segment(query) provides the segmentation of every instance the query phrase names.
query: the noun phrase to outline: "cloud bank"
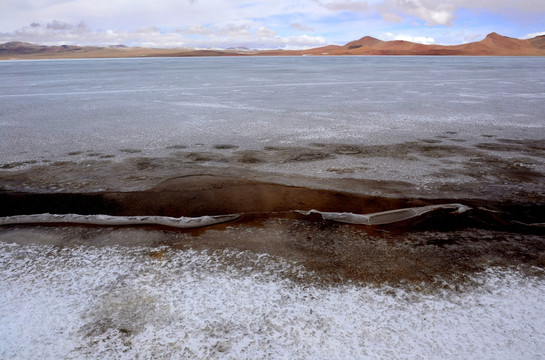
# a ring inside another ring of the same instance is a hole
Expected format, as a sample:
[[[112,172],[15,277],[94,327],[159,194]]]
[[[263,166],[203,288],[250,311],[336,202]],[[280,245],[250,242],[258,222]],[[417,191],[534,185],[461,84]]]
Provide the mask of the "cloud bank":
[[[82,21],[75,24],[55,20],[47,24],[33,23],[11,33],[0,33],[0,43],[12,41],[24,41],[47,45],[59,45],[64,44],[105,46],[117,44],[124,44],[130,46],[173,48],[189,47],[196,48],[223,48],[243,46],[251,48],[268,49],[280,48],[284,49],[307,48],[325,45],[325,39],[320,36],[299,35],[295,36],[280,36],[273,30],[264,26],[257,26],[253,24],[230,24],[209,27],[201,26],[194,26],[165,31],[153,26],[140,28],[132,31],[118,30],[103,30],[93,31]]]
[[[363,35],[410,34],[404,37],[423,42],[460,42],[465,39],[479,37],[493,31],[516,37],[545,31],[545,1],[541,0],[413,0],[291,0],[281,1],[259,0],[157,0],[153,1],[101,0],[25,0],[21,1],[0,1],[2,20],[0,24],[0,42],[13,41],[25,41],[49,44],[107,45],[121,43],[131,46],[176,47],[198,47],[202,48],[244,46],[254,48],[303,48],[350,41]]]
[[[419,36],[414,36],[407,34],[401,34],[385,33],[383,39],[386,40],[402,40],[407,41],[424,44],[433,44],[435,43],[435,39],[431,37]]]

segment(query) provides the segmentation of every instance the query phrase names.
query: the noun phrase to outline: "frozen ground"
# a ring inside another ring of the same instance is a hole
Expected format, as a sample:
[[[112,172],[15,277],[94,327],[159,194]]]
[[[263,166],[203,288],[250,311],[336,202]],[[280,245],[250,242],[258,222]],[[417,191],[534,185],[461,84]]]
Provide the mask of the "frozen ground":
[[[207,174],[389,197],[473,198],[526,204],[532,211],[531,223],[541,224],[545,167],[545,78],[543,58],[473,57],[281,57],[271,58],[121,59],[0,62],[0,191],[51,193],[146,190],[177,177]],[[543,237],[538,229],[530,234],[471,230],[455,231],[418,232],[373,240],[356,229],[313,222],[311,232],[297,222],[271,220],[252,227],[235,225],[231,240],[224,238],[231,231],[170,235],[184,240],[179,247],[157,247],[165,241],[161,232],[130,229],[8,227],[0,232],[0,359],[87,358],[267,358],[276,359],[447,358],[542,359],[545,346],[545,284],[542,272]],[[355,271],[352,264],[363,264],[367,280],[376,275],[429,280],[386,285],[383,280],[320,282],[318,271]],[[292,262],[295,250],[305,249],[306,262]],[[452,275],[429,282],[437,273],[433,268]]]
[[[347,283],[340,285],[318,285],[311,282],[293,280],[293,275],[302,279],[313,275],[292,264],[269,255],[234,251],[183,251],[164,248],[75,246],[62,248],[45,245],[20,245],[1,243],[0,251],[0,355],[3,359],[86,358],[132,358],[311,359],[412,358],[445,359],[489,358],[500,359],[542,359],[545,345],[545,284],[543,280],[526,276],[514,270],[490,269],[473,277],[473,285],[444,284],[431,290],[388,286],[373,287]]]

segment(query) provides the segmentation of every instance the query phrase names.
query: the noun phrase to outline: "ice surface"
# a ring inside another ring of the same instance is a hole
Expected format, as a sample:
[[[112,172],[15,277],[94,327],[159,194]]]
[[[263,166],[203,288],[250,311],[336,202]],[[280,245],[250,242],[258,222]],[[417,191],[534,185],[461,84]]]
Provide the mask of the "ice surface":
[[[388,224],[406,220],[422,215],[429,212],[441,209],[451,209],[456,213],[462,213],[470,209],[470,208],[464,205],[455,203],[449,204],[432,205],[420,207],[405,208],[367,214],[362,214],[331,212],[325,212],[312,209],[309,211],[297,211],[307,216],[314,213],[320,214],[323,219],[352,224],[371,225],[375,225]]]
[[[224,359],[287,358],[310,359],[413,358],[443,359],[492,358],[497,359],[542,358],[545,345],[545,284],[542,279],[530,278],[514,270],[491,269],[474,277],[480,285],[456,290],[447,284],[443,290],[425,294],[402,287],[370,287],[351,284],[320,286],[287,280],[284,275],[290,273],[305,273],[302,269],[288,262],[266,255],[233,251],[177,251],[164,248],[116,247],[57,247],[41,245],[12,245],[0,243],[0,358],[6,359],[61,358],[69,359],[90,358],[219,358]]]
[[[121,225],[142,225],[146,224],[167,226],[177,228],[191,228],[207,226],[235,220],[241,216],[237,214],[194,217],[181,217],[177,218],[162,216],[120,216],[100,215],[58,214],[42,213],[44,214],[22,215],[0,217],[0,225],[19,224],[30,224],[53,223],[64,224],[68,223],[79,224],[116,226]]]
[[[91,161],[123,161],[128,158],[177,158],[183,168],[191,160],[205,166],[250,168],[261,172],[325,178],[350,178],[384,181],[405,181],[426,192],[430,182],[446,186],[472,181],[480,183],[484,174],[517,174],[519,169],[505,169],[509,163],[524,162],[523,171],[543,172],[545,168],[541,144],[507,148],[504,141],[544,141],[543,99],[545,95],[544,58],[479,57],[475,58],[455,57],[274,57],[270,58],[212,58],[73,60],[0,62],[0,169],[15,171],[36,166],[55,166],[67,163],[81,164],[82,184],[90,181],[82,175],[93,175]],[[329,147],[321,150],[330,156],[316,161],[273,160],[273,147],[298,147],[316,151],[316,144],[344,144],[383,148],[365,149],[365,154],[328,153]],[[235,151],[215,148],[219,144],[228,144],[238,151],[257,151],[268,159],[238,156]],[[493,142],[496,148],[482,148],[483,142]],[[433,151],[433,146],[441,148],[439,153]],[[426,144],[433,152],[426,152]]]
[[[370,144],[390,144],[454,131],[467,140],[482,134],[500,135],[509,138],[530,138],[543,135],[542,100],[545,93],[545,79],[541,70],[545,64],[542,58],[454,58],[401,57],[210,58],[23,61],[0,63],[0,154],[2,163],[19,161],[71,159],[88,156],[88,151],[100,152],[104,156],[127,157],[120,149],[138,149],[143,157],[164,154],[166,147],[181,144],[190,146],[200,143],[210,146],[219,143],[237,144],[245,149],[259,149],[268,145],[331,142]]]
[[[5,172],[43,164],[47,167],[13,180],[19,190],[104,190],[107,184],[175,176],[195,163],[233,168],[238,166],[285,175],[307,175],[315,177],[349,177],[414,183],[426,190],[427,183],[440,180],[445,186],[469,179],[478,193],[493,185],[525,183],[538,193],[544,167],[542,142],[544,134],[545,59],[493,57],[331,57],[279,58],[222,58],[69,60],[0,62],[0,168]],[[52,227],[45,242],[60,246],[0,244],[0,359],[65,358],[172,358],[273,359],[450,358],[544,358],[545,336],[545,282],[514,270],[492,268],[474,278],[480,286],[460,289],[447,282],[444,290],[428,293],[397,287],[342,284],[322,286],[289,280],[287,274],[309,274],[296,265],[267,255],[233,251],[181,251],[137,246],[162,242],[159,233],[122,232],[117,242],[131,247],[92,247],[66,244],[85,243],[84,239],[65,239]],[[35,244],[30,231],[20,243]],[[116,163],[102,167],[100,161]]]

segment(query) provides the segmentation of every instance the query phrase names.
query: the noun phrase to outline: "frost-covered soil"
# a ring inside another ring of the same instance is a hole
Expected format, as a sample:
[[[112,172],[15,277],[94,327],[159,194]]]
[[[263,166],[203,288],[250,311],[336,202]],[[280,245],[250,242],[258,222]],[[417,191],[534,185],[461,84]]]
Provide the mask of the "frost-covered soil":
[[[313,275],[300,266],[272,256],[247,251],[223,250],[182,250],[163,247],[115,246],[94,247],[81,245],[62,247],[40,244],[0,244],[0,359],[73,359],[138,358],[275,359],[448,358],[541,359],[545,345],[545,280],[513,270],[493,268],[473,276],[472,282],[435,284],[433,288],[397,285],[371,286],[353,283],[323,284],[311,281]]]

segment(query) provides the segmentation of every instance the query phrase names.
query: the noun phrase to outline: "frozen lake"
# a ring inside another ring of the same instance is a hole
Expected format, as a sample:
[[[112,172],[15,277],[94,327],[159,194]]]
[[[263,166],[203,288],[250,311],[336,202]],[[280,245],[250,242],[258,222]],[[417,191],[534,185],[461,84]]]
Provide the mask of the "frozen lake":
[[[93,160],[119,161],[131,157],[177,158],[194,163],[272,173],[327,178],[351,178],[383,181],[404,180],[425,191],[431,185],[468,184],[468,189],[483,181],[483,174],[474,174],[475,168],[493,176],[501,172],[507,174],[511,185],[545,170],[543,155],[545,86],[545,58],[498,57],[298,57],[228,58],[123,59],[28,61],[0,62],[0,166],[5,169],[21,169],[28,165],[47,165],[53,162],[79,162]],[[497,186],[498,178],[490,181]]]
[[[255,58],[106,59],[98,60],[6,61],[0,62],[0,161],[7,162],[61,157],[70,152],[96,150],[117,155],[121,148],[141,149],[147,155],[161,153],[167,146],[233,144],[245,149],[260,149],[265,146],[324,143],[388,144],[442,135],[446,132],[456,132],[460,138],[470,140],[485,135],[513,138],[542,138],[544,133],[543,104],[545,100],[545,58],[471,57],[287,57]]]
[[[0,61],[0,216],[78,211],[91,214],[184,216],[241,213],[236,221],[195,230],[177,230],[154,226],[0,225],[0,355],[1,359],[66,358],[326,359],[397,358],[542,358],[545,345],[545,232],[545,58],[477,57],[228,57],[15,61]],[[448,208],[398,225],[373,227],[342,224],[294,212],[300,210],[372,212],[444,203],[463,203],[463,214]]]

